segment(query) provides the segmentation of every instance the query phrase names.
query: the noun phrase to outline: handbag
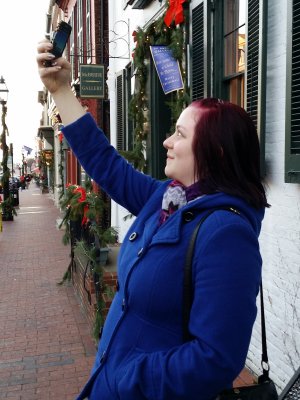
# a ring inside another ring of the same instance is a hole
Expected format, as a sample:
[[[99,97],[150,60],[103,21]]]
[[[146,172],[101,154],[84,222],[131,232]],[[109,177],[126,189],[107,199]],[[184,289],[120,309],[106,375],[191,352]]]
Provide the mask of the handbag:
[[[278,394],[274,383],[269,376],[269,367],[268,360],[265,322],[264,307],[262,282],[260,286],[261,323],[262,347],[262,352],[261,365],[264,373],[258,377],[258,383],[250,386],[243,386],[224,390],[217,396],[216,400],[278,400]],[[217,210],[225,210],[240,215],[239,211],[232,207],[222,207],[212,209],[203,217],[196,226],[192,234],[188,248],[185,262],[183,290],[183,338],[184,342],[190,340],[191,336],[188,330],[188,325],[193,298],[192,281],[192,260],[196,238],[201,226],[210,215]]]

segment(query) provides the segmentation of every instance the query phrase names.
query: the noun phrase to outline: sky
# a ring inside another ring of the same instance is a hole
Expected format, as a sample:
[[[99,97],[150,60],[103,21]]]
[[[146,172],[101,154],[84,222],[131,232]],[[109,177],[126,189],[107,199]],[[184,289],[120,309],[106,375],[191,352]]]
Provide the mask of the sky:
[[[14,151],[14,162],[20,162],[22,158],[22,145],[33,148],[32,156],[34,153],[36,144],[35,139],[39,126],[42,113],[42,105],[38,103],[38,91],[43,89],[43,85],[39,78],[36,61],[36,51],[37,43],[45,36],[46,24],[46,16],[49,6],[50,0],[37,0],[15,1],[0,0],[0,75],[4,78],[9,91],[8,95],[6,124],[7,124],[9,135],[6,139],[7,144],[13,143]],[[0,150],[0,159],[2,159],[2,153]],[[2,134],[2,125],[0,128]]]

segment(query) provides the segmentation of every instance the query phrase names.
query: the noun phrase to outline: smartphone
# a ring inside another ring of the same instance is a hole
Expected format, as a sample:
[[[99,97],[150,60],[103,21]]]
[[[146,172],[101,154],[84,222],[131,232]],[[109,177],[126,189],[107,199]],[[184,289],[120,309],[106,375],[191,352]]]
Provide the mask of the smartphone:
[[[53,50],[52,48],[51,53],[55,55],[56,59],[62,56],[64,50],[70,36],[72,29],[71,25],[63,21],[61,21],[58,25],[56,30],[54,31],[53,36],[51,41],[53,45]]]

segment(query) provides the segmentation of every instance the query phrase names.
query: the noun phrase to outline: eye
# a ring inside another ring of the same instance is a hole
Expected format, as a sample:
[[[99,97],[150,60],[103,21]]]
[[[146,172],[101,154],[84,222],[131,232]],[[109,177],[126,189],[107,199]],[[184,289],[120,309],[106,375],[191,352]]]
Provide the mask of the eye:
[[[179,131],[177,131],[176,134],[177,137],[181,137],[182,135],[183,134]]]

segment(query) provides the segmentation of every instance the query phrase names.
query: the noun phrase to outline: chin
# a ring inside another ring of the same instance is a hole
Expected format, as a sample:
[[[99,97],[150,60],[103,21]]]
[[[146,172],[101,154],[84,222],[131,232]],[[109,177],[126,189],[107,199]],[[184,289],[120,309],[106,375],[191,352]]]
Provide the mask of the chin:
[[[169,173],[167,170],[167,167],[165,170],[165,174],[167,178],[171,179],[175,179],[172,174],[173,173]]]

